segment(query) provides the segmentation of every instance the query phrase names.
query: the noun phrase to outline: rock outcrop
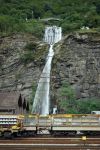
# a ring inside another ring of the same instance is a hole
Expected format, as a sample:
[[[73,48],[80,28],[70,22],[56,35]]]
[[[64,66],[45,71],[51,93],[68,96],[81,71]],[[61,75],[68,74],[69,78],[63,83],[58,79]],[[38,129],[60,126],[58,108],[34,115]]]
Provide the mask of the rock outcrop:
[[[57,99],[55,100],[59,99],[59,90],[63,83],[69,83],[75,91],[77,100],[78,99],[83,98],[99,97],[100,99],[100,34],[94,33],[74,33],[76,34],[69,35],[64,38],[60,43],[55,46],[55,55],[53,60],[52,69],[52,89],[53,97]]]
[[[41,72],[45,63],[45,58],[47,54],[48,50],[47,46],[37,39],[32,35],[22,34],[18,34],[14,35],[6,37],[0,37],[0,91],[20,91],[25,97],[30,98],[32,95],[32,87],[37,85]]]
[[[82,98],[95,97],[100,97],[100,34],[94,33],[74,33],[76,34],[69,35],[63,38],[62,41],[55,45],[54,49],[55,53],[53,60],[52,66],[51,79],[51,99],[56,99],[57,101],[59,94],[59,89],[62,85],[64,83],[69,83],[75,91],[77,100],[78,99]],[[36,86],[38,82],[46,60],[47,52],[48,54],[48,49],[47,45],[35,38],[34,36],[25,34],[17,34],[12,36],[4,37],[0,37],[0,91],[21,91],[21,93],[29,99],[32,97],[32,88]]]

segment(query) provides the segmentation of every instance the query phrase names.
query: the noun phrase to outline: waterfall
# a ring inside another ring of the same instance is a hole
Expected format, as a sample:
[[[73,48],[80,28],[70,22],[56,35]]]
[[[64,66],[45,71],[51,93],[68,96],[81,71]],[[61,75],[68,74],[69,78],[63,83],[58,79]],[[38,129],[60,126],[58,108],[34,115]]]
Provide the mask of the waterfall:
[[[61,31],[61,27],[51,26],[52,27],[47,27],[45,28],[44,41],[50,45],[49,48],[49,50],[48,55],[46,60],[47,60],[42,73],[40,77],[40,79],[38,83],[38,85],[35,96],[32,109],[32,113],[40,114],[45,115],[49,114],[49,107],[50,103],[49,99],[50,97],[49,93],[50,89],[50,75],[51,67],[52,59],[54,55],[53,46],[54,44],[61,40],[62,33]]]
[[[52,44],[53,45],[59,41],[61,40],[62,35],[62,31],[61,27],[53,26],[49,27],[47,27],[45,28],[44,41],[51,45]]]

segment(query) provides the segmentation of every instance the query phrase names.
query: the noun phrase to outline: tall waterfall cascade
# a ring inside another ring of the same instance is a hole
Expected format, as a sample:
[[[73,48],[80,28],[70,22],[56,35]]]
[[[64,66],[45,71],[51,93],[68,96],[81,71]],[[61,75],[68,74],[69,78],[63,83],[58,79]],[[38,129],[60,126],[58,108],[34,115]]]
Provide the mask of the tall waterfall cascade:
[[[52,59],[54,55],[53,46],[54,44],[61,40],[62,35],[62,31],[61,27],[54,26],[50,26],[45,28],[44,41],[45,42],[49,44],[49,51],[47,56],[46,63],[43,70],[39,80],[38,85],[34,99],[32,110],[32,113],[41,114],[41,115],[45,115],[49,114],[50,98],[50,75],[51,67]]]

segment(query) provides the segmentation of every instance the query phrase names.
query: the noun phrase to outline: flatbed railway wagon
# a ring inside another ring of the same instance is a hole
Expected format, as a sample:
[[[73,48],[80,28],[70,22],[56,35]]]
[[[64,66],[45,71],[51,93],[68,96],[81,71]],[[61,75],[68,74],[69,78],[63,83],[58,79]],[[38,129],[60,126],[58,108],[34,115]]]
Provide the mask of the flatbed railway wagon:
[[[49,130],[51,130],[51,116],[47,115],[47,116],[38,115],[34,114],[35,115],[30,115],[24,116],[24,119],[22,121],[22,135],[27,136],[35,136],[39,134],[45,134],[49,133]]]
[[[50,134],[55,135],[65,135],[72,134],[74,135],[78,133],[79,132],[83,134],[88,135],[100,134],[100,115],[92,114],[60,114],[58,115],[52,115],[51,118],[52,122],[51,127]]]
[[[21,131],[22,127],[22,116],[20,115],[0,115],[0,135],[4,137],[10,137],[15,136]]]
[[[37,128],[38,132],[38,134],[50,134],[49,131],[50,129],[51,131],[51,126],[52,120],[51,119],[51,115],[43,116],[44,115],[39,115],[38,120]]]
[[[0,135],[3,137],[26,136],[36,136],[39,134],[49,134],[54,136],[57,135],[66,135],[66,136],[70,134],[73,135],[77,135],[75,134],[80,133],[86,135],[95,135],[100,134],[100,115],[98,114],[59,114],[43,116],[41,115],[33,114],[31,115],[0,115]]]
[[[37,134],[38,128],[38,119],[39,121],[38,117],[39,119],[38,115],[25,115],[23,119],[22,120],[22,128],[21,135],[24,136],[35,136]]]

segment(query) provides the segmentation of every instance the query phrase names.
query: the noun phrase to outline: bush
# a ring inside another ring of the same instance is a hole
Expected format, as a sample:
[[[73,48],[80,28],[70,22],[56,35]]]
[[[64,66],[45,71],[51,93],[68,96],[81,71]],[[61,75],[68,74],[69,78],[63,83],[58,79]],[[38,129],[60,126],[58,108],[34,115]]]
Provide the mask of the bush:
[[[75,94],[73,90],[69,84],[63,84],[60,90],[60,95],[61,99],[59,101],[59,106],[61,110],[63,110],[64,113],[71,113],[71,111],[75,113],[76,111],[75,106],[76,108],[76,105]]]
[[[88,113],[86,114],[90,113],[92,113],[90,112],[95,110],[96,111],[100,110],[100,101],[97,99],[90,98],[88,99],[81,99],[77,101],[77,107],[78,105],[77,109],[78,107],[78,113]]]
[[[61,24],[62,30],[63,28],[63,32],[64,34],[70,32],[71,32],[80,28],[81,25],[78,23],[67,23],[65,22]]]
[[[20,60],[25,64],[26,64],[34,60],[34,56],[32,51],[28,51],[26,52],[20,56]]]
[[[83,114],[81,113],[85,114],[83,113],[87,114],[89,113],[90,115],[91,111],[93,111],[95,110],[96,111],[100,110],[100,103],[99,99],[95,98],[82,99],[78,100],[75,98],[75,94],[73,90],[70,85],[66,84],[63,84],[63,85],[60,90],[60,96],[61,98],[59,100],[60,113],[74,113]]]
[[[14,23],[15,23],[13,18],[9,16],[3,15],[1,15],[0,18],[0,32],[6,32],[4,33],[8,32],[13,31]]]
[[[25,50],[33,51],[36,50],[37,45],[34,43],[29,43],[25,46]]]
[[[38,37],[41,37],[42,39],[44,32],[44,24],[39,21],[35,20],[31,20],[33,21],[29,20],[31,21],[24,23],[25,25],[25,31],[29,33],[31,33]]]

